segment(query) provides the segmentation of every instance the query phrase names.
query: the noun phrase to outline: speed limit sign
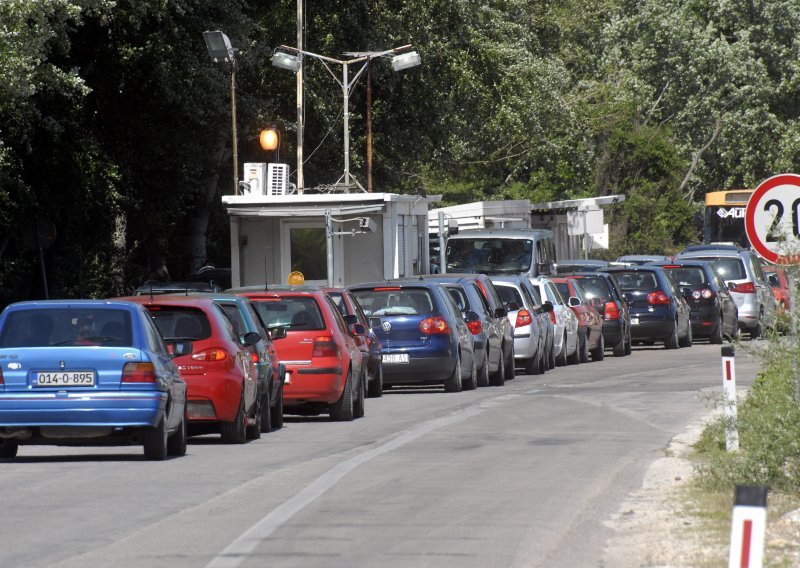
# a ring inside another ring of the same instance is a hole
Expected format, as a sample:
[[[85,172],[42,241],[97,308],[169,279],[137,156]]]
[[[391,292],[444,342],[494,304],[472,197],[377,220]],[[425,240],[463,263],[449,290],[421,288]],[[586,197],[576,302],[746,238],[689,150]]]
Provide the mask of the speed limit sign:
[[[769,178],[760,184],[754,191],[747,204],[745,214],[745,227],[747,236],[753,249],[767,261],[778,264],[788,264],[800,261],[800,176],[796,174],[780,174]]]

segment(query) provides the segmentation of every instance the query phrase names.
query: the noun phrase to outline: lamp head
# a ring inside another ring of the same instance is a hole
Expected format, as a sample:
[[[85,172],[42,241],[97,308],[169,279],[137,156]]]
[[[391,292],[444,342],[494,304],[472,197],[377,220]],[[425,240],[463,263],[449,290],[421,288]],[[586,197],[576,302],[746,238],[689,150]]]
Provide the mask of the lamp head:
[[[415,67],[421,65],[421,59],[419,53],[416,51],[410,51],[405,53],[399,54],[392,57],[392,66],[395,72]]]
[[[217,30],[215,31],[204,31],[203,34],[209,55],[215,62],[221,59],[228,61],[233,61],[235,56],[236,49],[232,47],[230,40],[223,32]]]
[[[263,150],[268,151],[273,151],[277,149],[279,145],[279,135],[278,131],[274,126],[261,130],[259,138],[260,144]]]
[[[273,66],[294,72],[298,72],[301,66],[300,57],[295,55],[280,51],[274,51],[271,61]]]

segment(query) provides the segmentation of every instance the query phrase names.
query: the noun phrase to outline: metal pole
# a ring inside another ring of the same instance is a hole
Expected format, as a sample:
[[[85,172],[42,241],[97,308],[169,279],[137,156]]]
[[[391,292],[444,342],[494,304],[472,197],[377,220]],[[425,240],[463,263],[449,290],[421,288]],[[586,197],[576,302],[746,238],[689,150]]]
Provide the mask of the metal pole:
[[[343,96],[344,138],[344,174],[343,178],[346,185],[350,186],[349,153],[349,96],[348,73],[348,66],[347,62],[342,63],[343,73],[342,86]]]
[[[325,210],[326,241],[327,257],[327,284],[330,288],[334,286],[334,276],[333,239],[333,229],[331,215],[331,210]]]
[[[367,155],[367,192],[371,193],[373,191],[372,180],[372,135],[371,102],[372,98],[371,87],[371,57],[367,62],[367,72],[366,81],[367,85],[366,92],[366,133]]]
[[[49,301],[49,293],[47,281],[46,272],[43,253],[42,240],[39,229],[38,216],[34,216],[34,225],[35,235],[40,263],[40,268],[45,299]]]
[[[238,162],[238,152],[236,114],[236,61],[234,57],[231,60],[232,67],[231,76],[231,94],[232,116],[232,153],[233,169],[234,191],[234,195],[238,195],[239,191]]]
[[[304,0],[297,0],[297,39],[298,49],[302,51],[298,55],[300,62],[300,67],[296,75],[297,135],[297,183],[298,191],[301,195],[304,189],[304,183],[303,164],[304,114],[303,110],[304,102],[303,56],[302,52],[303,48],[303,8]]]
[[[444,274],[446,273],[445,250],[445,213],[440,211],[438,214],[439,232],[439,237],[438,235],[440,254],[439,252],[440,262],[439,260],[440,268],[440,273]]]

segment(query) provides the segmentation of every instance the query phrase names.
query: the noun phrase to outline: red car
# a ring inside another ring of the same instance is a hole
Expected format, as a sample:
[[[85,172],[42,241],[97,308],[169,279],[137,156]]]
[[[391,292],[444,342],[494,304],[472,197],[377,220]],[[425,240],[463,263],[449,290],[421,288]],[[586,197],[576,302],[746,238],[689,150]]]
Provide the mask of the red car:
[[[232,290],[252,300],[264,324],[272,331],[286,330],[283,338],[281,332],[273,334],[277,351],[287,373],[284,388],[284,412],[293,414],[314,415],[327,412],[333,420],[350,420],[364,415],[364,403],[367,384],[367,363],[354,337],[364,337],[366,330],[362,324],[346,324],[333,300],[322,290],[298,289],[260,290],[250,289]]]
[[[791,298],[790,285],[785,270],[777,266],[764,266],[763,269],[771,286],[773,294],[778,306],[778,313],[783,314],[791,312]]]
[[[586,293],[577,279],[562,277],[552,277],[551,279],[563,296],[568,299],[568,303],[578,319],[579,325],[579,354],[580,362],[588,362],[590,354],[593,361],[601,361],[604,357],[605,344],[602,331],[603,327],[603,318],[587,297]]]
[[[258,386],[258,373],[249,348],[261,339],[257,332],[249,332],[240,337],[229,317],[211,298],[181,295],[128,296],[122,299],[144,305],[164,338],[171,342],[183,340],[191,343],[190,353],[175,358],[181,377],[187,384],[187,413],[190,435],[204,434],[219,431],[225,443],[240,443],[260,437]]]

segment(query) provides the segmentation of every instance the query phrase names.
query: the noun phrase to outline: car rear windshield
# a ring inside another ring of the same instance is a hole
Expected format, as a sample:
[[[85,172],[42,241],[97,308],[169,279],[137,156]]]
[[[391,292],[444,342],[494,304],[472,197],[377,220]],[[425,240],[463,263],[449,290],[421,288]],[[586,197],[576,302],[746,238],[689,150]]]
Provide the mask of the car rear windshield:
[[[9,313],[0,333],[0,347],[30,347],[84,345],[129,347],[133,345],[130,312],[125,310],[107,309],[81,308],[50,309],[46,308],[21,310]]]
[[[324,318],[315,298],[307,296],[284,296],[256,301],[256,308],[265,324],[270,328],[279,327],[285,327],[288,332],[298,331],[321,330],[326,328]]]
[[[612,300],[613,297],[610,288],[610,283],[604,278],[600,276],[582,276],[577,279],[583,289],[587,300],[599,299],[604,302]]]
[[[463,312],[466,310],[471,309],[466,293],[462,287],[456,286],[446,286],[446,289],[454,301],[459,310]]]
[[[658,281],[654,272],[644,271],[621,271],[612,273],[621,289],[628,291],[644,291],[649,292],[659,289]]]
[[[680,287],[700,288],[709,286],[704,270],[700,267],[690,267],[673,268],[667,268],[665,269]]]
[[[742,280],[748,278],[745,269],[744,264],[740,258],[716,258],[710,260],[715,269],[726,282],[732,280]]]
[[[469,271],[499,273],[515,273],[526,272],[530,270],[533,258],[533,241],[528,239],[488,238],[450,239],[447,245],[447,271]]]
[[[514,303],[521,307],[524,305],[522,297],[516,287],[495,283],[495,286],[505,307],[509,305],[509,304]]]
[[[205,312],[199,308],[179,306],[147,306],[149,312],[160,332],[165,339],[174,339],[178,338],[192,340],[202,340],[210,338],[212,334],[209,320]]]
[[[367,316],[398,315],[408,315],[427,314],[432,312],[434,303],[432,299],[430,290],[426,288],[409,288],[388,287],[369,290],[357,290],[352,292]]]

